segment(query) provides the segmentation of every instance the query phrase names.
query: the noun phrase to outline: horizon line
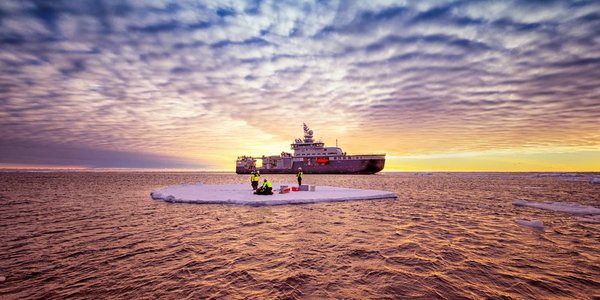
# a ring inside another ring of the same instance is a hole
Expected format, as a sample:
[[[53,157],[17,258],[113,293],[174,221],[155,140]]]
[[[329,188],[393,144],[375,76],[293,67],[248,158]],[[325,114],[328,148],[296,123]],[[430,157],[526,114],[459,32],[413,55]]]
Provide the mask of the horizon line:
[[[173,172],[178,173],[231,173],[236,174],[235,170],[203,169],[189,169],[167,168],[155,169],[157,168],[64,168],[60,167],[42,168],[4,168],[0,167],[0,172],[6,173],[13,172],[92,172],[128,172],[151,173],[158,173],[162,172],[169,173]],[[382,173],[600,173],[600,170],[591,171],[575,170],[564,170],[560,171],[552,170],[516,170],[512,171],[508,170],[383,170],[372,175]],[[309,174],[312,175],[369,175],[371,174]],[[272,174],[275,175],[286,175],[284,174]],[[238,174],[241,175],[248,175],[246,174]]]

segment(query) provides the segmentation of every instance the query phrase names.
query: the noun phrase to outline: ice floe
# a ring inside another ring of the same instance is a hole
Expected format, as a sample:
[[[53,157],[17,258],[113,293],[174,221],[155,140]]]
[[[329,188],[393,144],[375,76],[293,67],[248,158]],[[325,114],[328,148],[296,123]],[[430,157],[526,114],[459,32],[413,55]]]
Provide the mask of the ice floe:
[[[537,229],[543,230],[544,229],[544,225],[542,221],[538,220],[530,220],[532,221],[524,220],[516,220],[515,222],[518,224],[525,226],[531,227]]]
[[[594,215],[592,216],[576,217],[577,220],[582,222],[591,223],[595,223],[600,224],[600,215]]]
[[[568,178],[575,177],[586,177],[582,174],[574,173],[534,173],[536,174],[532,174],[531,177],[570,177]]]
[[[580,182],[589,182],[595,184],[600,184],[600,177],[594,177],[598,174],[586,173],[536,173],[528,176],[533,178],[542,177],[546,177],[557,178],[561,180]]]
[[[198,183],[198,184],[172,186],[151,192],[151,197],[156,200],[163,200],[169,202],[192,203],[208,203],[213,204],[217,203],[228,204],[257,205],[272,205],[295,204],[360,200],[367,200],[393,198],[398,197],[395,193],[386,191],[358,189],[324,186],[317,186],[315,191],[295,191],[282,194],[279,194],[279,186],[285,185],[290,186],[297,186],[294,184],[273,184],[274,190],[274,195],[254,195],[249,184],[234,184],[210,185]]]
[[[600,208],[573,203],[561,202],[551,202],[549,203],[535,202],[519,199],[520,200],[515,200],[511,203],[516,206],[524,206],[542,209],[575,214],[582,215],[596,215],[600,214]]]
[[[431,172],[417,172],[415,173],[414,174],[414,175],[423,176],[430,176],[434,174]]]

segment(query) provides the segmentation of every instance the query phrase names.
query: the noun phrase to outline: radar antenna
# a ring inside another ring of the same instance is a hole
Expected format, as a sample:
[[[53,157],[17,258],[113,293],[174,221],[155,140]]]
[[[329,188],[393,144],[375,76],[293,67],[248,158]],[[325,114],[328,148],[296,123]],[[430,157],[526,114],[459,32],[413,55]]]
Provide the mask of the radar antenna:
[[[304,137],[304,142],[307,143],[313,143],[313,131],[305,124],[307,123],[303,123]]]

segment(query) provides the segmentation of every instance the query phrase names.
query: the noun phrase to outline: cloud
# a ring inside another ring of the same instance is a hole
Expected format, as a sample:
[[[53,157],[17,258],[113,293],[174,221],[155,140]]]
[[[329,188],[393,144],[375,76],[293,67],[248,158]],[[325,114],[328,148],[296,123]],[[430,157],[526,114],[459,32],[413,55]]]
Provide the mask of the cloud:
[[[92,168],[170,168],[193,169],[202,169],[209,166],[201,164],[195,164],[179,158],[150,154],[145,153],[120,151],[74,147],[69,145],[51,144],[44,144],[20,141],[5,141],[0,147],[0,153],[4,158],[1,163],[10,165],[13,164],[17,165],[26,162],[31,165],[56,166],[78,166]]]
[[[425,3],[318,1],[240,1],[191,3],[175,1],[137,2],[83,1],[5,1],[0,6],[0,105],[1,145],[14,141],[63,145],[80,149],[150,153],[163,157],[182,157],[201,164],[230,163],[235,155],[244,153],[242,142],[253,145],[249,151],[278,151],[298,134],[298,125],[305,121],[327,137],[347,140],[348,151],[382,151],[398,154],[424,154],[450,150],[467,151],[545,147],[572,147],[599,148],[600,87],[599,4],[593,1],[558,1],[538,3],[529,1],[446,1]]]

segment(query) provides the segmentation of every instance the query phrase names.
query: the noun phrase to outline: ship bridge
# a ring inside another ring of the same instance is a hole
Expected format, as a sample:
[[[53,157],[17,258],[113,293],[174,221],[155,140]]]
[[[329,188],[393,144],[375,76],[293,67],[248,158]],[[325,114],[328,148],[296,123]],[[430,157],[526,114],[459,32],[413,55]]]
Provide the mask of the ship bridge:
[[[312,138],[314,133],[305,123],[303,124],[304,134],[304,139],[299,138],[295,139],[295,142],[291,144],[291,150],[294,150],[294,156],[312,156],[335,155],[344,155],[341,149],[337,147],[324,147],[324,143],[320,140],[315,142]]]

